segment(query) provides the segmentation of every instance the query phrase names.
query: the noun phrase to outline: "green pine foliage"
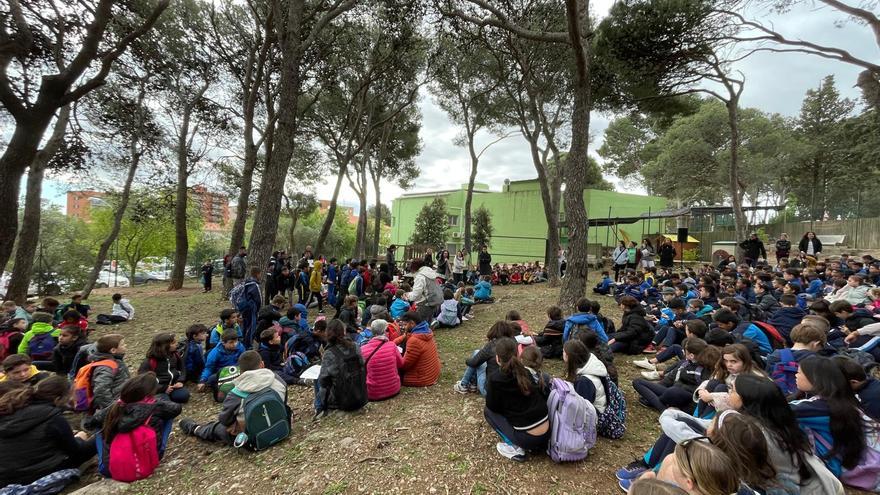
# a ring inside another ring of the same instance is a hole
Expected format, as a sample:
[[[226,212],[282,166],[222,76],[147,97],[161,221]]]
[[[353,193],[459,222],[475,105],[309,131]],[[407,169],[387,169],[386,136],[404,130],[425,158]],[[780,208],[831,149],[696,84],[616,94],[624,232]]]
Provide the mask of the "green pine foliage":
[[[484,246],[491,247],[491,239],[494,229],[491,222],[491,214],[482,204],[475,212],[472,222],[473,234],[473,245],[478,248]]]
[[[441,198],[435,198],[432,202],[423,206],[418,215],[415,222],[415,228],[409,241],[413,244],[431,246],[437,248],[444,247],[448,236],[448,224],[446,202]]]

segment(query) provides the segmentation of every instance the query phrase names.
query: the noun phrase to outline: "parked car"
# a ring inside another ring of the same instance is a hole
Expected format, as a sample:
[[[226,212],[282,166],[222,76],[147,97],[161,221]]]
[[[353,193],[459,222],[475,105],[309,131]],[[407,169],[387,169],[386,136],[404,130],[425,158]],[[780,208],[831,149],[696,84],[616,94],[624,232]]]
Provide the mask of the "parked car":
[[[142,284],[155,283],[163,280],[150,272],[136,272],[133,278],[133,283],[136,285]]]
[[[108,269],[105,269],[100,272],[95,284],[95,288],[122,287],[128,287],[131,285],[129,279],[120,271],[116,273]]]

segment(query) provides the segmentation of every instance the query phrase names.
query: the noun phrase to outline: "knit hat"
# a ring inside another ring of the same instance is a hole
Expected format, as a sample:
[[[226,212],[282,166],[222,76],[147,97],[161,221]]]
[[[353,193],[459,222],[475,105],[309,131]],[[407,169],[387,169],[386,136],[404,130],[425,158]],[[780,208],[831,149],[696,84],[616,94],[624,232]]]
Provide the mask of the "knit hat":
[[[385,335],[388,324],[386,320],[381,319],[377,319],[371,322],[371,330],[374,336],[381,336]]]
[[[662,289],[661,293],[664,294],[675,294],[675,289],[671,287],[666,287]]]
[[[32,316],[33,321],[36,322],[51,324],[53,317],[51,314],[44,312],[34,312]]]
[[[372,320],[378,319],[382,319],[389,320],[390,316],[386,307],[381,305],[371,305],[369,309]]]

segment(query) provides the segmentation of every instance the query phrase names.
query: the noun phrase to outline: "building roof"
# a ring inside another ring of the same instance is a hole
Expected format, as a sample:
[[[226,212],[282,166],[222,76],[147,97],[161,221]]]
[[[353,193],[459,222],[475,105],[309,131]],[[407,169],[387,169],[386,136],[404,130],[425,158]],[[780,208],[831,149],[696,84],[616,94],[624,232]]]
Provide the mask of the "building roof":
[[[690,207],[664,210],[655,212],[647,212],[637,216],[619,217],[592,218],[588,220],[588,225],[592,227],[597,226],[607,226],[621,224],[631,224],[643,220],[669,218],[676,218],[682,216],[715,214],[733,214],[733,208],[729,206],[713,205],[714,206]],[[783,205],[775,206],[746,206],[742,207],[743,211],[752,211],[771,210],[782,211],[786,207]]]

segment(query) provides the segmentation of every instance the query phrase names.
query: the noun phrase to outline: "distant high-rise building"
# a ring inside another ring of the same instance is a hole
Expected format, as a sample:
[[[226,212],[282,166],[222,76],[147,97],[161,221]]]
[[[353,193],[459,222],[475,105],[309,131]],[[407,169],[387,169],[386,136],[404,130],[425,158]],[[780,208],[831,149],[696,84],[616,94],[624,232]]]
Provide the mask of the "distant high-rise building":
[[[341,210],[345,213],[347,217],[350,224],[357,224],[358,222],[359,216],[354,213],[354,207],[343,205],[337,202],[337,211]],[[326,213],[329,209],[331,202],[330,200],[319,200],[319,212]]]
[[[91,208],[97,206],[105,206],[108,204],[102,199],[108,195],[104,192],[88,190],[81,191],[68,191],[66,199],[66,215],[80,219],[86,222],[91,222]]]

